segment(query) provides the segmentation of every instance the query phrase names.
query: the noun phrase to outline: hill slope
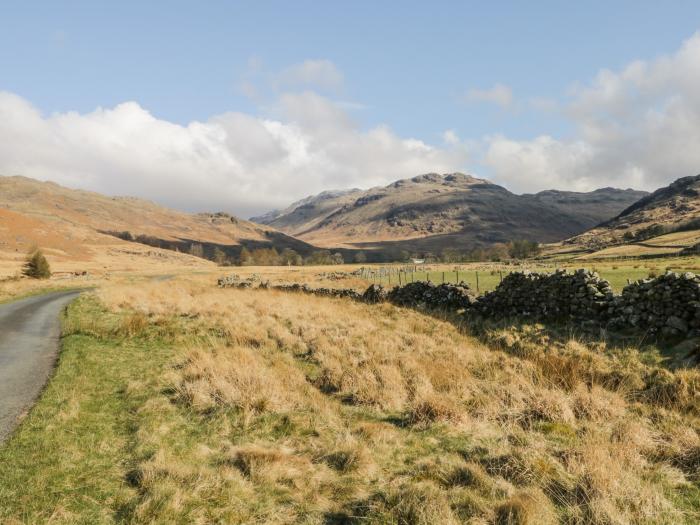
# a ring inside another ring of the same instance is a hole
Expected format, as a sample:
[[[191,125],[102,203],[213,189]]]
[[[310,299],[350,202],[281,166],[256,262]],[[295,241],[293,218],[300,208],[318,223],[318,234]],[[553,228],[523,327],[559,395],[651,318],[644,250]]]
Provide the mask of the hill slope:
[[[695,230],[700,230],[700,175],[679,178],[668,186],[659,189],[635,202],[613,218],[592,229],[565,241],[566,245],[576,245],[590,249],[600,250],[607,247],[627,244],[638,245],[659,237],[678,237],[677,233]],[[683,234],[683,241],[687,242],[693,235]]]
[[[190,214],[166,208],[145,200],[129,197],[110,197],[92,192],[69,189],[50,182],[42,182],[24,177],[0,177],[0,260],[6,261],[3,267],[15,268],[28,249],[35,243],[45,249],[51,261],[66,269],[100,268],[115,269],[141,265],[161,267],[168,262],[179,264],[204,264],[205,261],[172,251],[188,252],[192,244],[202,244],[206,256],[217,246],[231,256],[235,256],[244,245],[250,248],[274,246],[278,248],[292,247],[301,253],[308,253],[313,247],[267,226],[262,226],[225,214]],[[127,242],[136,238],[142,242]]]
[[[557,241],[586,230],[617,214],[647,193],[638,191],[606,188],[587,193],[568,192],[551,190],[534,194],[517,195],[489,181],[458,173],[444,175],[428,174],[397,181],[385,187],[341,192],[328,192],[302,200],[281,212],[275,212],[255,219],[317,245],[420,250],[440,250],[449,246],[472,247],[506,241],[516,238],[527,238],[543,242]]]

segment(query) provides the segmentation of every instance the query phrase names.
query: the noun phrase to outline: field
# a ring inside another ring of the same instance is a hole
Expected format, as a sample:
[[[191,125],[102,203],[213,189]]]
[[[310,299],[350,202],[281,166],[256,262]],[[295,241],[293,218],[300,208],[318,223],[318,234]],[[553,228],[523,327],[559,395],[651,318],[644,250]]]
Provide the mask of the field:
[[[459,317],[437,316],[383,304],[367,305],[351,301],[266,290],[218,289],[215,272],[162,277],[126,276],[105,282],[70,306],[64,320],[63,348],[55,376],[39,402],[10,441],[0,448],[0,523],[215,523],[398,524],[697,523],[700,518],[700,371],[666,369],[657,348],[618,347],[604,341],[589,341],[537,325],[467,326]],[[359,287],[367,283],[361,278],[339,276],[337,267],[319,268],[237,268],[232,271],[276,281]]]
[[[475,291],[481,292],[493,290],[508,273],[518,271],[552,272],[558,269],[572,271],[581,268],[597,271],[601,277],[609,281],[615,290],[620,291],[629,282],[657,275],[668,270],[680,272],[700,272],[700,258],[688,256],[651,259],[643,259],[589,260],[585,259],[553,261],[539,261],[535,260],[517,264],[487,263],[453,264],[405,265],[377,266],[365,274],[367,281],[379,283],[385,286],[398,285],[400,277],[402,283],[421,280],[429,280],[435,283],[464,281]]]

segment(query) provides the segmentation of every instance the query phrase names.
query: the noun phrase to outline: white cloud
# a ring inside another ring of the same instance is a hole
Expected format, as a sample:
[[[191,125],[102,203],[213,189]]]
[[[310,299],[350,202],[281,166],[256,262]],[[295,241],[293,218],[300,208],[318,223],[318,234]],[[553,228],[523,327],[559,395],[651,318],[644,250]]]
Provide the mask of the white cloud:
[[[286,68],[276,75],[275,82],[278,87],[282,89],[293,88],[316,88],[334,91],[341,89],[344,82],[344,78],[342,72],[337,68],[333,62],[323,59],[317,60],[306,60],[300,64],[296,64]]]
[[[575,87],[570,93],[571,99],[563,111],[575,126],[576,132],[570,139],[557,139],[544,135],[525,141],[516,141],[500,136],[486,137],[483,164],[489,168],[494,179],[514,189],[533,191],[552,187],[585,190],[602,186],[633,187],[643,189],[654,189],[680,177],[700,173],[700,41],[700,32],[687,40],[676,53],[649,61],[634,61],[618,72],[602,70],[589,85]]]
[[[483,102],[492,103],[504,108],[510,107],[513,102],[513,96],[511,88],[502,84],[498,83],[489,89],[470,89],[462,98],[465,103]]]
[[[282,95],[275,106],[274,119],[234,112],[218,115],[204,122],[192,122],[184,126],[156,118],[135,102],[127,102],[112,108],[101,108],[86,114],[71,112],[44,116],[24,98],[0,91],[0,174],[9,175],[19,174],[110,194],[136,195],[188,210],[223,210],[246,216],[288,204],[295,199],[330,188],[367,187],[430,171],[450,172],[461,168],[467,163],[465,151],[433,147],[419,140],[399,137],[385,125],[366,130],[358,127],[343,109],[328,99],[312,92]]]
[[[444,142],[449,145],[456,145],[460,143],[459,137],[454,129],[450,129],[443,132],[442,137]]]

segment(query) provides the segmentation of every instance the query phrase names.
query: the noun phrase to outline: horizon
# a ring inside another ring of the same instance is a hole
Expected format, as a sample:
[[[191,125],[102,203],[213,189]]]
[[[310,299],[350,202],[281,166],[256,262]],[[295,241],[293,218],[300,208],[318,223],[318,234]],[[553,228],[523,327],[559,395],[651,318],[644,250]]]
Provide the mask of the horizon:
[[[507,9],[445,2],[429,7],[416,3],[402,4],[402,9],[362,2],[350,7],[266,3],[254,6],[214,3],[202,8],[181,3],[140,5],[133,2],[107,6],[76,1],[69,8],[29,3],[6,9],[0,47],[0,173],[15,174],[106,194],[135,196],[189,212],[221,210],[244,218],[259,215],[324,191],[354,188],[369,189],[425,173],[463,172],[494,182],[517,194],[547,190],[588,191],[604,187],[650,191],[700,171],[700,153],[694,146],[700,138],[700,6],[684,1],[668,11],[650,2],[595,3],[578,8],[543,3],[534,8],[507,3]]]
[[[386,188],[399,181],[408,180],[427,175],[437,175],[444,177],[451,175],[466,175],[493,184],[492,181],[461,172],[444,173],[428,172],[390,182],[386,185],[381,185],[364,188],[339,188],[324,190],[317,193],[308,195],[290,202],[282,208],[270,209],[257,215],[249,216],[239,216],[232,212],[215,208],[196,211],[190,211],[180,208],[170,207],[174,210],[192,214],[223,213],[236,216],[255,223],[255,218],[261,218],[268,214],[281,212],[305,200],[318,197],[323,194],[341,192],[349,193],[354,191],[365,192],[376,189]],[[110,194],[79,187],[75,187],[50,180],[39,179],[22,175],[12,175],[0,174],[0,177],[13,177],[29,179],[41,183],[53,183],[72,191],[83,191],[96,193],[111,198],[138,199],[151,202],[157,205],[168,208],[167,204],[162,204],[154,200],[136,195],[124,193]],[[519,193],[511,192],[518,196],[529,195],[535,195],[540,193],[554,191],[572,193],[590,193],[603,190],[634,191],[646,191],[650,194],[657,189],[649,191],[628,187],[602,186],[586,192],[580,192],[573,190],[562,190],[555,188],[550,188],[531,193],[525,192]]]

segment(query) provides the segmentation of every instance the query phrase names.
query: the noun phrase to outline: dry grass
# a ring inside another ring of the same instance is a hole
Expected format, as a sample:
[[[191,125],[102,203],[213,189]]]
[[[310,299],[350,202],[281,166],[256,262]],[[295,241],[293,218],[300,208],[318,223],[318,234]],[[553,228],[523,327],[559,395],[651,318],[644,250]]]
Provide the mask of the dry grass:
[[[159,425],[171,426],[170,415],[208,428],[186,447],[156,429],[144,430],[142,450],[158,450],[142,462],[138,479],[142,496],[133,513],[141,520],[196,514],[186,510],[205,502],[232,522],[299,523],[343,522],[394,523],[680,523],[699,518],[682,494],[696,494],[700,428],[691,408],[697,404],[697,371],[668,372],[629,359],[623,363],[574,340],[552,352],[543,342],[512,331],[493,332],[490,348],[463,334],[453,324],[385,304],[369,306],[341,300],[268,291],[217,290],[207,278],[104,288],[98,294],[111,311],[123,311],[133,332],[174,318],[188,320],[187,328],[174,341],[184,349],[162,381],[166,399],[151,408]]]
[[[669,371],[644,361],[633,349],[620,354],[573,339],[563,342],[548,338],[540,327],[494,328],[475,339],[454,323],[386,304],[369,305],[343,300],[265,290],[217,289],[211,275],[177,277],[165,282],[143,279],[106,285],[95,292],[100,304],[83,301],[82,315],[69,315],[64,329],[96,363],[108,347],[127,383],[114,386],[117,414],[127,405],[128,437],[113,465],[124,470],[120,497],[107,497],[99,512],[129,523],[407,524],[696,523],[700,517],[700,425],[697,414],[698,371]],[[61,401],[59,416],[73,424],[88,407]],[[59,524],[80,521],[76,507],[68,506],[52,520]],[[109,397],[94,404],[102,415]],[[80,459],[73,459],[71,469],[80,469]]]

